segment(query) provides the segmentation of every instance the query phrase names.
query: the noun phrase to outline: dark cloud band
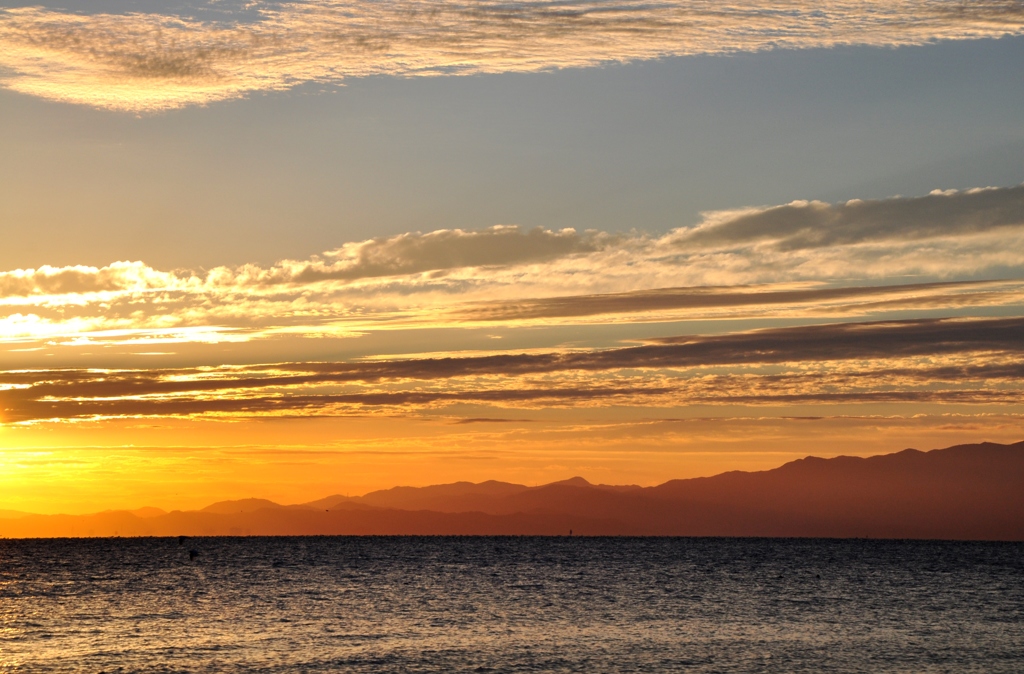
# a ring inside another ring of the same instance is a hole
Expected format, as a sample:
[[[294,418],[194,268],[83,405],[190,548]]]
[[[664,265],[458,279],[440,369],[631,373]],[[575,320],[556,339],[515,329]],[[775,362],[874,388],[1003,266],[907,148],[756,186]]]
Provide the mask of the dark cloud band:
[[[887,300],[912,305],[916,302],[933,302],[936,295],[949,302],[961,293],[982,291],[1000,283],[979,281],[847,287],[773,291],[748,286],[664,288],[623,293],[572,296],[480,303],[454,313],[453,318],[470,321],[506,321],[595,316],[606,314],[638,313],[655,311],[814,304],[857,301],[882,302]]]
[[[845,203],[800,202],[742,213],[714,221],[692,230],[682,232],[675,243],[682,248],[727,248],[761,242],[769,243],[780,250],[788,251],[851,245],[880,241],[906,241],[977,234],[1013,226],[1024,226],[1024,185],[1010,188],[978,189],[948,193],[936,192],[923,197],[849,201]]]
[[[0,411],[4,421],[113,415],[299,412],[339,406],[418,406],[451,402],[508,403],[599,400],[615,397],[666,395],[683,391],[664,377],[645,377],[642,372],[782,364],[802,366],[839,361],[850,363],[833,383],[858,390],[831,392],[822,389],[829,374],[755,374],[766,388],[748,397],[741,389],[744,384],[697,386],[683,392],[689,402],[730,402],[734,404],[861,401],[875,400],[1004,402],[1017,400],[1024,350],[1024,317],[976,320],[942,319],[807,326],[722,335],[663,338],[642,346],[574,353],[519,354],[364,363],[294,363],[250,366],[242,368],[114,371],[62,370],[11,372],[0,374]],[[574,372],[618,372],[616,379],[637,383],[629,386],[499,386],[492,380]],[[918,389],[934,381],[1009,382],[1011,389],[979,391]],[[979,359],[973,363],[886,367],[886,362],[917,358],[964,357],[969,355]],[[444,383],[441,390],[393,390],[393,385],[415,381]],[[309,392],[313,387],[358,386],[355,392]]]

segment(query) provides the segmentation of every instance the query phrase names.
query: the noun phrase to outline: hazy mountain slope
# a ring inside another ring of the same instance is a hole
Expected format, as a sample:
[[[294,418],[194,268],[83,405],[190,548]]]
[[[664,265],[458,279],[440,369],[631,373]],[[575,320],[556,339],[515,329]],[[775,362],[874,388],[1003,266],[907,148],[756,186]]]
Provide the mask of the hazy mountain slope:
[[[445,512],[491,511],[485,505],[493,499],[523,492],[531,488],[521,485],[491,480],[481,483],[459,482],[418,488],[410,487],[400,487],[372,492],[354,500],[369,505],[410,510],[433,510]]]
[[[630,535],[741,536],[794,536],[1024,540],[1024,442],[1011,445],[984,443],[924,452],[910,450],[874,457],[805,458],[762,472],[729,472],[712,477],[671,481],[655,487],[592,485],[580,478],[535,487],[492,481],[476,484],[464,482],[420,488],[400,487],[353,498],[330,497],[302,505],[284,506],[262,499],[219,502],[200,511],[159,514],[152,509],[107,512],[84,516],[34,515],[0,519],[0,536],[64,536],[362,534],[543,534]]]
[[[267,509],[278,509],[290,507],[280,505],[272,501],[265,499],[250,498],[230,501],[223,501],[212,504],[202,509],[200,512],[220,514],[228,514],[249,513]]]
[[[734,535],[814,535],[965,538],[1015,538],[1024,535],[1024,442],[1011,445],[985,443],[924,452],[913,450],[868,458],[840,457],[831,459],[807,458],[767,471],[753,473],[733,472],[712,477],[669,482],[645,491],[689,511],[704,512],[703,525]],[[716,506],[726,511],[712,518]]]

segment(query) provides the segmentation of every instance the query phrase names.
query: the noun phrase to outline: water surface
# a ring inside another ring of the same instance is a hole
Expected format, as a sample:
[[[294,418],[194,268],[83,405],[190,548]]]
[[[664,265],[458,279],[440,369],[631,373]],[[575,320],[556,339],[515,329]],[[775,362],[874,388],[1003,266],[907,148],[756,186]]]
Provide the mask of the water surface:
[[[1024,672],[1024,544],[1006,543],[745,539],[463,537],[280,537],[266,538],[117,539],[0,540],[0,671],[312,672],[531,671],[588,672],[823,672]]]

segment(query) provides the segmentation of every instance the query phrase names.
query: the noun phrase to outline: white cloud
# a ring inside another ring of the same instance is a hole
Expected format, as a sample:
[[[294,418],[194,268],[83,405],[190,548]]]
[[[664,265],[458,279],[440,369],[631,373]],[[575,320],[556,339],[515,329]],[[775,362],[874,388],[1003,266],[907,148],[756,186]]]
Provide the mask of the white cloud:
[[[1024,9],[1018,1],[995,0],[952,3],[933,0],[771,0],[730,4],[685,0],[590,2],[528,2],[413,0],[398,2],[291,2],[263,12],[256,23],[215,23],[155,14],[80,14],[29,7],[0,10],[0,83],[8,88],[44,98],[118,110],[146,112],[239,97],[249,92],[287,89],[301,82],[340,82],[345,78],[381,74],[412,76],[536,71],[683,55],[860,44],[878,46],[916,45],[936,40],[991,38],[1024,31]]]
[[[306,260],[285,260],[271,266],[218,267],[207,272],[155,270],[141,262],[119,262],[101,268],[81,266],[0,272],[0,337],[19,341],[35,337],[67,339],[100,331],[123,331],[104,339],[155,338],[150,332],[209,326],[233,330],[231,336],[295,334],[337,336],[390,327],[453,326],[482,321],[590,321],[589,315],[621,314],[624,320],[679,318],[682,314],[709,318],[787,312],[805,315],[826,310],[833,315],[855,315],[883,302],[888,309],[1019,305],[1020,283],[956,288],[917,286],[838,297],[834,292],[779,297],[759,308],[751,293],[778,292],[882,281],[903,286],[908,280],[1024,277],[1024,186],[936,193],[921,197],[829,204],[809,202],[706,214],[703,224],[657,236],[636,232],[623,235],[501,226],[477,231],[451,230],[405,234],[350,243]],[[738,289],[728,301],[724,289],[702,290],[698,287],[772,284],[772,288]],[[173,339],[207,339],[201,331],[183,331]],[[645,290],[687,287],[698,290],[637,293]]]
[[[330,280],[346,281],[467,268],[518,265],[543,262],[576,254],[594,253],[610,237],[593,232],[579,234],[573,229],[554,231],[537,228],[524,231],[515,226],[496,226],[478,231],[442,230],[426,233],[415,232],[345,244],[341,248],[326,252],[320,260],[283,262],[268,272],[257,272],[253,277],[264,283],[305,283]]]

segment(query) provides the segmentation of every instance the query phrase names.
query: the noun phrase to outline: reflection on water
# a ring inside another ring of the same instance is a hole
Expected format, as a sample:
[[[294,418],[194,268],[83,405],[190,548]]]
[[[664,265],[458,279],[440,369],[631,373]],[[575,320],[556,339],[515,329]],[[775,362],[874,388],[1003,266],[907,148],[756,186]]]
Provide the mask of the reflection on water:
[[[0,671],[556,671],[675,671],[1024,672],[1024,545],[987,543],[644,538],[289,537],[283,538],[108,539],[0,541]]]

